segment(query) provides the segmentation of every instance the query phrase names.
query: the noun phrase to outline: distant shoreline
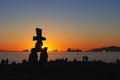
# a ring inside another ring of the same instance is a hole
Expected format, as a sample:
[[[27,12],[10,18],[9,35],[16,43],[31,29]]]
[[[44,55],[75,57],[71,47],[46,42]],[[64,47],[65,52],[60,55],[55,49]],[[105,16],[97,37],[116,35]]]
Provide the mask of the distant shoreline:
[[[31,52],[29,51],[0,51],[1,52]]]

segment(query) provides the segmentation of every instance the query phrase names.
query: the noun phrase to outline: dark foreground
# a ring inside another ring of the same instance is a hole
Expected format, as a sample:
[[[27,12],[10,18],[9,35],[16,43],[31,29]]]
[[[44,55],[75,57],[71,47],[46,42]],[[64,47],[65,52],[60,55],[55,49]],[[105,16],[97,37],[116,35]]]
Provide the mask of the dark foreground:
[[[23,64],[14,64],[4,65],[0,65],[0,80],[56,80],[54,79],[59,80],[69,79],[76,80],[120,80],[120,64],[105,63],[97,62],[56,62],[52,61],[54,62],[49,62],[45,64],[35,64],[33,65],[25,63]]]

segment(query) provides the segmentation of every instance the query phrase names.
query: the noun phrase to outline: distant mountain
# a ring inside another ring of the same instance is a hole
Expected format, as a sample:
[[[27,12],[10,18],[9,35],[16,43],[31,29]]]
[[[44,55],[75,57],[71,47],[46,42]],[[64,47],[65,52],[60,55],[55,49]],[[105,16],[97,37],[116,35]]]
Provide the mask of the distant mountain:
[[[0,52],[4,52],[8,50],[6,50],[0,49]]]
[[[111,46],[107,47],[97,48],[89,50],[87,51],[94,52],[120,52],[120,47],[114,46]]]
[[[0,49],[0,52],[22,52],[20,51],[8,50]]]

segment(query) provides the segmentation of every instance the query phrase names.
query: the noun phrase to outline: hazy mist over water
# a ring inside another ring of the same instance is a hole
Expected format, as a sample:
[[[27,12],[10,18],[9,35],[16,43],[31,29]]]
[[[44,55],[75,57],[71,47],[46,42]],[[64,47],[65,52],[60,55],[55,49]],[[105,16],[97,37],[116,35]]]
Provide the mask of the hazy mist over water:
[[[82,57],[86,55],[88,56],[88,60],[90,61],[97,60],[102,60],[102,61],[110,63],[111,62],[115,63],[118,57],[120,60],[120,52],[48,52],[48,57],[49,55],[48,60],[48,61],[57,59],[68,58],[68,61],[72,61],[76,58],[78,61],[82,61]],[[16,61],[17,63],[21,63],[23,59],[29,60],[28,59],[28,55],[29,57],[30,52],[0,52],[0,61],[3,59],[7,59],[8,57],[9,63],[13,63],[11,62]],[[38,53],[38,57],[39,55],[41,53]]]

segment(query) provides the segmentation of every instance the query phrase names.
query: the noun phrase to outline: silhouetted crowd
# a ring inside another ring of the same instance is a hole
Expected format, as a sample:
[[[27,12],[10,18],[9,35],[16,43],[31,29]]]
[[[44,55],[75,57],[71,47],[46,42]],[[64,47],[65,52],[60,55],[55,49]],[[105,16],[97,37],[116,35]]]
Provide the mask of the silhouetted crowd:
[[[76,57],[75,59],[74,57],[73,61],[68,61],[68,58],[61,58],[54,60],[50,60],[49,62],[47,61],[48,57],[47,53],[46,52],[47,47],[46,49],[45,47],[45,51],[44,51],[40,54],[40,58],[38,61],[38,55],[35,53],[33,53],[29,55],[29,59],[27,60],[24,59],[24,61],[23,59],[21,63],[18,63],[14,61],[11,63],[9,63],[9,60],[7,59],[2,59],[1,62],[2,65],[8,64],[40,64],[38,63],[43,64],[45,64],[51,62],[59,63],[66,62],[64,63],[71,62],[81,62],[85,63],[86,62],[91,62],[88,60],[88,56],[84,56],[82,57],[82,61],[77,61]],[[92,62],[100,63],[98,62],[103,63],[105,63],[101,60],[93,60]],[[116,60],[116,64],[120,64],[120,60],[118,57]],[[34,49],[32,49],[31,52],[34,52]],[[34,56],[32,55],[35,54]],[[35,57],[35,55],[36,55],[36,56]]]

